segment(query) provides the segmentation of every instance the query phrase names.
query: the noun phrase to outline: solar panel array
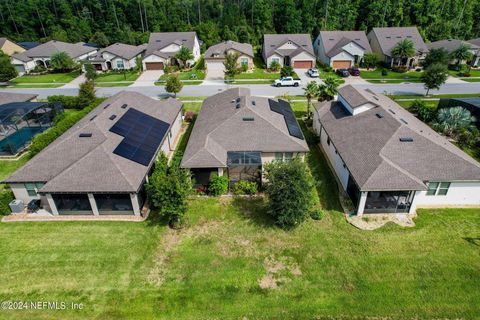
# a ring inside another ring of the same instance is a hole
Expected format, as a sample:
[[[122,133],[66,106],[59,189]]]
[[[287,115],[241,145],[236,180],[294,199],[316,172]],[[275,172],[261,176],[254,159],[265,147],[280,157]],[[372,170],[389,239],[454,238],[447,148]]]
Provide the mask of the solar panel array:
[[[304,137],[293,112],[288,102],[283,100],[276,101],[269,99],[269,105],[271,110],[278,113],[283,115],[290,135],[300,139],[304,141]]]
[[[148,166],[169,128],[169,124],[163,121],[150,116],[131,107],[110,129],[110,131],[124,137],[122,141],[113,152],[115,154],[143,165]]]

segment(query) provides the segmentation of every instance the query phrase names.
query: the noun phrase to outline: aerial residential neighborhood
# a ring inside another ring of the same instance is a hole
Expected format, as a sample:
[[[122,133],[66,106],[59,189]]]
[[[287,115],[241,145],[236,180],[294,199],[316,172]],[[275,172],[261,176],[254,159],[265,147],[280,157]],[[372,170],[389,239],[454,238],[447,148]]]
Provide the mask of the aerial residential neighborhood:
[[[282,0],[206,1],[44,1],[0,2],[0,261],[0,319],[478,319],[480,314],[480,26],[475,18],[480,8],[479,1],[362,1],[353,2]]]

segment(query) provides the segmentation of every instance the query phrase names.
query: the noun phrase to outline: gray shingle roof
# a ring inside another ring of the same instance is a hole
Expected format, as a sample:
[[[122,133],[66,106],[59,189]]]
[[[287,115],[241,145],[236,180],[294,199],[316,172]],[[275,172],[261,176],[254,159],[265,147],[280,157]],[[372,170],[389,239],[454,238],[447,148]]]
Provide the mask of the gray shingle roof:
[[[427,44],[428,49],[436,48],[434,49],[443,48],[445,49],[450,53],[457,49],[463,44],[471,47],[473,51],[474,51],[478,54],[480,54],[480,47],[469,42],[461,40],[455,39],[445,39],[447,40],[443,40],[437,41]]]
[[[0,48],[2,48],[5,43],[7,40],[8,39],[4,37],[0,37]]]
[[[380,46],[383,53],[388,56],[391,56],[391,49],[399,42],[405,39],[411,40],[414,44],[417,52],[424,53],[429,51],[424,41],[417,28],[418,27],[387,27],[385,28],[373,28],[371,32],[375,34]]]
[[[480,38],[474,38],[476,39],[471,39],[467,41],[472,44],[480,47]]]
[[[103,49],[101,49],[97,56],[101,58],[101,53],[106,52],[110,53],[118,57],[122,58],[126,60],[129,60],[137,56],[142,53],[145,49],[145,45],[142,45],[136,46],[120,43],[115,43]]]
[[[35,58],[42,58],[51,57],[55,53],[61,52],[65,52],[72,58],[77,58],[81,56],[91,52],[96,51],[96,49],[91,47],[86,46],[79,44],[66,43],[60,41],[52,40],[37,46],[31,49],[19,54],[14,54],[12,57],[16,58],[22,61],[29,61]]]
[[[375,107],[352,117],[338,101],[319,103],[315,103],[315,110],[318,114],[321,123],[354,179],[362,191],[403,190],[426,190],[425,181],[465,181],[480,180],[480,164],[393,101],[383,95],[370,93],[363,96],[374,95],[379,99]],[[413,142],[401,142],[400,137],[408,137],[413,138]],[[377,112],[383,113],[383,119],[376,116]],[[365,90],[353,88],[360,93]]]
[[[229,40],[213,45],[207,49],[204,56],[206,60],[207,59],[212,58],[214,54],[218,54],[220,56],[217,58],[225,58],[225,52],[232,49],[249,56],[253,58],[253,49],[251,44],[245,43],[241,43]]]
[[[363,90],[358,90],[350,85],[341,87],[338,91],[338,94],[342,96],[349,105],[354,109],[363,105],[367,103],[372,103],[378,105],[379,101],[377,96],[369,91]]]
[[[114,154],[113,151],[124,138],[108,130],[116,123],[108,118],[115,113],[117,122],[124,113],[133,108],[166,122],[171,126],[181,109],[182,103],[174,98],[162,101],[154,100],[139,93],[123,91],[113,96],[93,110],[75,125],[4,181],[8,183],[23,182],[47,182],[40,192],[136,192],[141,186],[142,182],[148,171],[148,167]],[[93,133],[89,138],[79,137],[79,133]],[[122,108],[122,104],[128,104],[127,108]]]
[[[291,152],[307,152],[308,148],[305,141],[294,137],[289,134],[283,115],[270,110],[269,99],[262,97],[254,97],[250,95],[250,90],[246,88],[233,88],[205,99],[196,121],[180,166],[190,168],[227,167],[227,151]],[[253,117],[254,121],[243,121],[244,117]],[[236,99],[240,97],[240,107],[236,108]]]
[[[268,57],[275,53],[276,53],[282,56],[288,56],[292,57],[304,51],[315,57],[311,38],[309,34],[265,34],[264,37],[263,48],[265,56]],[[296,49],[289,50],[277,49],[284,44],[289,41],[290,41],[299,47]]]
[[[16,93],[0,92],[0,105],[1,105],[14,102],[23,102],[30,101],[34,99],[39,95],[35,94],[22,94]]]
[[[196,36],[196,32],[165,32],[161,33],[151,33],[146,49],[145,56],[153,54],[166,58],[171,57],[177,53],[165,52],[161,52],[160,50],[174,43],[180,46],[186,47],[193,51]]]
[[[351,42],[353,42],[365,49],[365,53],[371,53],[371,49],[368,40],[364,31],[320,31],[319,35],[323,44],[324,49],[328,57],[332,57],[338,54],[343,51],[342,47]]]

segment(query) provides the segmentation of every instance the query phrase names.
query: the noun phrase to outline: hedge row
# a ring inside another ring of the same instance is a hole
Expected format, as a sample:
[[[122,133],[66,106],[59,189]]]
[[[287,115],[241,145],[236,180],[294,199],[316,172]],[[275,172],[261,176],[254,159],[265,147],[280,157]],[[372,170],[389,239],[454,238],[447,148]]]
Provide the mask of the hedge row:
[[[11,213],[10,206],[9,208],[9,204],[13,199],[14,201],[14,196],[11,190],[10,189],[6,189],[8,190],[0,191],[0,215],[7,215]]]
[[[98,105],[106,99],[104,98],[97,98],[95,101],[77,113],[71,114],[63,114],[55,121],[55,125],[51,128],[44,132],[39,134],[33,138],[32,144],[29,148],[29,156],[32,157],[37,154],[70,128],[76,123],[84,117]]]

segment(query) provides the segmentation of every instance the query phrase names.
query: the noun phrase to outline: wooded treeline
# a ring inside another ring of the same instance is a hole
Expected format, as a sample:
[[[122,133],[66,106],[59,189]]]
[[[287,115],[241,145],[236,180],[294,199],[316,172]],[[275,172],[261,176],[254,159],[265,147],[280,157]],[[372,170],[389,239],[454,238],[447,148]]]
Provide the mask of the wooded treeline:
[[[467,39],[480,36],[480,25],[478,17],[480,10],[480,0],[268,0],[0,0],[0,36],[6,36],[17,41],[43,41],[51,39],[74,42],[83,41],[97,42],[102,45],[117,42],[136,44],[148,42],[149,32],[170,31],[186,31],[195,30],[207,46],[224,39],[229,39],[259,44],[264,33],[289,33],[306,32],[316,36],[320,30],[367,30],[379,26],[418,26],[425,40],[433,41],[448,38],[456,38]]]

